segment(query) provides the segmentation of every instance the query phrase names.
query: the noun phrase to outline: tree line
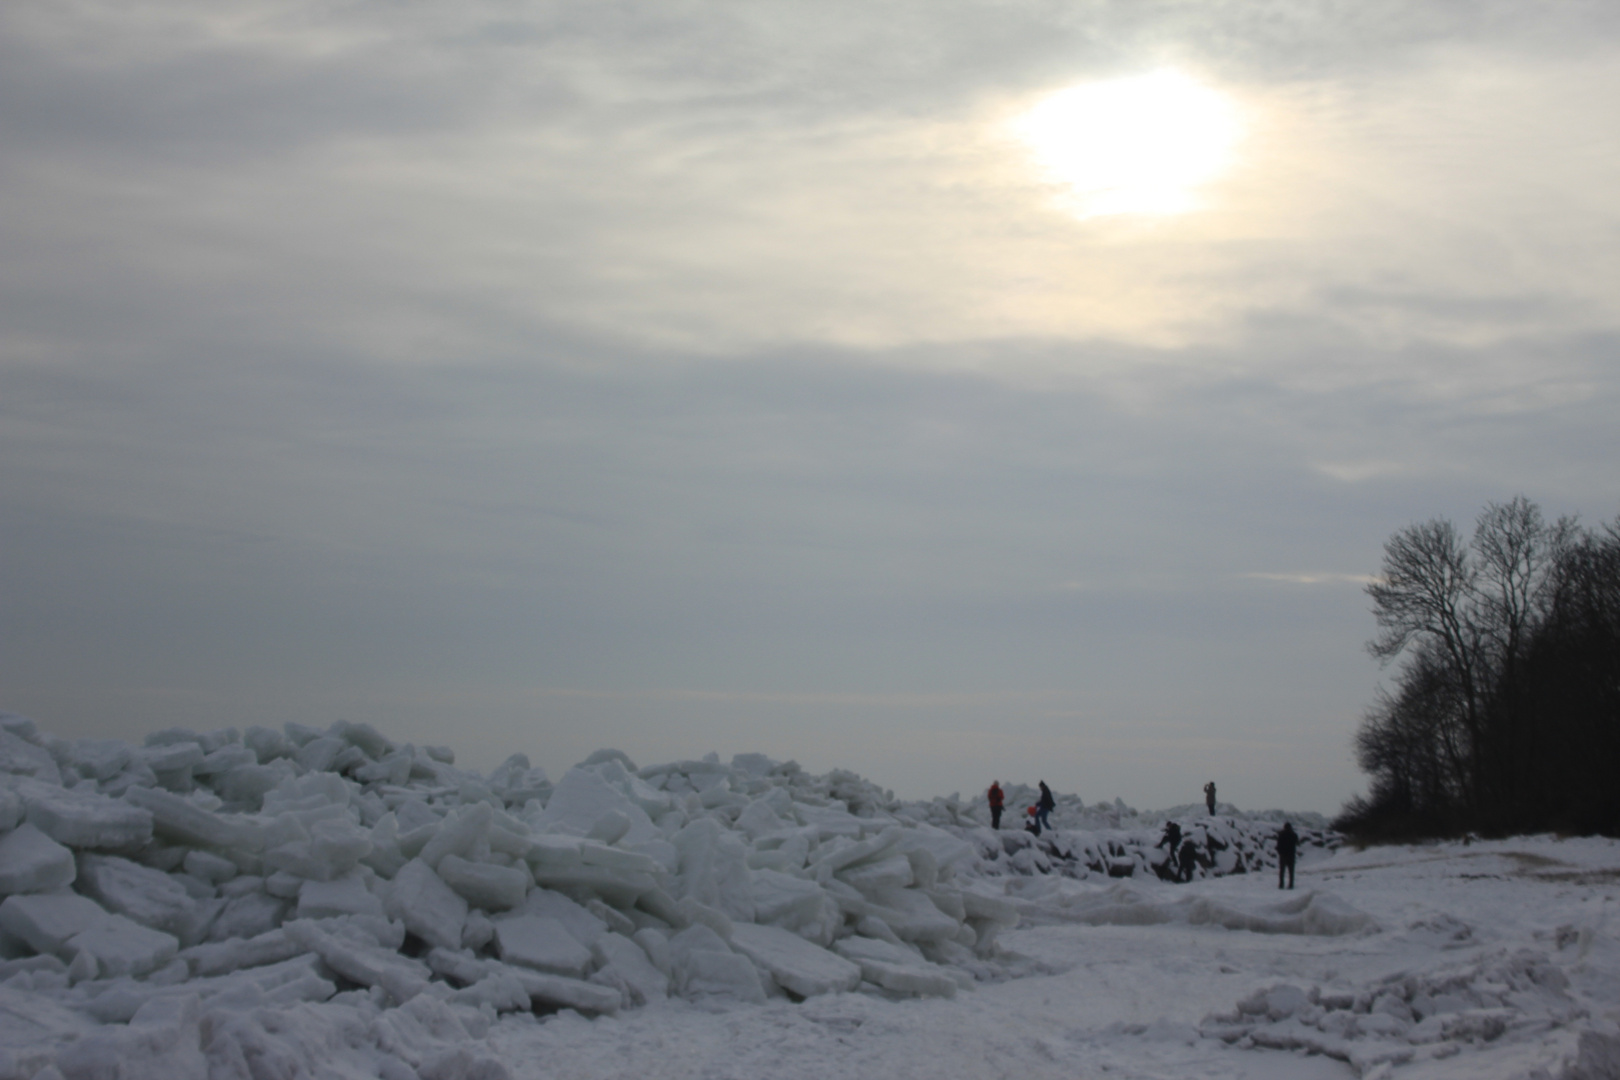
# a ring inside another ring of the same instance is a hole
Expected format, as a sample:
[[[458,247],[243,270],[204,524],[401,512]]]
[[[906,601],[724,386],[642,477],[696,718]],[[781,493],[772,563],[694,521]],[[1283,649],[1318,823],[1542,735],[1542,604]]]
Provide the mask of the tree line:
[[[1537,505],[1523,496],[1485,508],[1468,539],[1448,520],[1435,519],[1401,529],[1386,542],[1381,576],[1367,587],[1379,631],[1367,647],[1380,662],[1398,664],[1391,684],[1368,710],[1354,739],[1357,762],[1370,778],[1369,793],[1348,803],[1335,824],[1343,831],[1370,838],[1540,831],[1620,835],[1620,520],[1593,530],[1568,517],[1548,522]]]

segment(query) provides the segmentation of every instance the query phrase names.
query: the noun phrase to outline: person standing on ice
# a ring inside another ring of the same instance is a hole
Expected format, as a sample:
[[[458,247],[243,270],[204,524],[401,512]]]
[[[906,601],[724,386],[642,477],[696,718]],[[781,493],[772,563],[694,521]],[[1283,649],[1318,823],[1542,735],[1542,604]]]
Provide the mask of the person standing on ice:
[[[1155,846],[1156,848],[1168,846],[1168,862],[1173,871],[1179,871],[1178,856],[1178,849],[1181,839],[1181,829],[1178,823],[1172,820],[1165,823],[1162,837]]]
[[[998,780],[994,780],[988,791],[988,801],[992,819],[992,829],[999,829],[1004,806],[1004,795]]]
[[[1188,836],[1182,841],[1179,854],[1179,868],[1182,882],[1192,882],[1197,865],[1197,845],[1192,837]]]
[[[1040,828],[1051,829],[1049,817],[1050,813],[1055,807],[1055,798],[1049,788],[1042,779],[1038,784],[1040,791],[1040,795],[1037,805],[1037,821]]]
[[[1286,888],[1294,889],[1295,867],[1298,837],[1290,822],[1285,821],[1283,828],[1279,832],[1276,839],[1278,859],[1279,889],[1284,888],[1284,878],[1286,873],[1287,883]]]
[[[1211,781],[1206,783],[1203,790],[1204,792],[1209,815],[1214,816],[1216,809],[1216,787],[1215,782]]]

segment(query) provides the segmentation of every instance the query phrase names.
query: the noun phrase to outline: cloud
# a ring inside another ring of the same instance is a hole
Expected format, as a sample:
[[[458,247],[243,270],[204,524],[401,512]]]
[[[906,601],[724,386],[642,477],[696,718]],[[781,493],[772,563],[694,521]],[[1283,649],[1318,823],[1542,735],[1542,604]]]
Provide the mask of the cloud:
[[[1405,471],[1407,467],[1399,462],[1384,460],[1370,460],[1366,461],[1322,462],[1312,466],[1319,472],[1346,483],[1358,483],[1377,478],[1397,475]]]
[[[1373,575],[1326,572],[1251,572],[1240,575],[1247,579],[1302,585],[1335,584],[1352,584],[1364,586],[1378,579]]]
[[[0,273],[16,303],[13,335],[50,336],[51,297],[84,281],[73,331],[176,333],[172,314],[275,341],[284,327],[267,313],[292,310],[323,346],[397,361],[451,363],[469,354],[520,353],[536,333],[566,332],[656,350],[732,357],[812,341],[929,360],[940,343],[985,342],[984,370],[1016,375],[1025,358],[995,345],[1011,339],[1152,346],[1170,368],[1190,345],[1219,341],[1263,378],[1291,378],[1309,359],[1245,350],[1257,318],[1337,325],[1387,355],[1412,342],[1491,343],[1516,334],[1615,328],[1608,230],[1616,162],[1592,150],[1588,132],[1612,128],[1619,94],[1600,12],[1574,8],[1541,27],[1500,5],[1464,17],[1442,5],[1350,15],[1312,6],[1272,23],[1242,4],[1178,10],[1103,3],[1060,17],[1032,8],[862,9],[766,5],[744,14],[691,5],[629,19],[591,8],[342,9],[318,19],[271,9],[228,16],[186,3],[70,18],[38,3],[9,19],[8,160],[9,248],[31,256]],[[1209,213],[1156,222],[1073,222],[1057,208],[998,124],[1041,91],[1164,61],[1166,42],[1244,101],[1258,122],[1250,160],[1215,194]],[[1365,362],[1339,377],[1373,381],[1400,372]],[[1067,358],[1069,373],[1097,374],[1097,349]]]
[[[1353,785],[1343,741],[1375,679],[1360,648],[1367,615],[1346,589],[1254,589],[1253,584],[1361,585],[1393,528],[1524,491],[1558,512],[1612,513],[1617,433],[1615,235],[1616,8],[1607,4],[1078,4],[600,4],[70,5],[27,0],[0,8],[0,178],[8,211],[0,219],[0,686],[49,725],[127,734],[158,726],[368,718],[392,730],[522,736],[567,749],[608,737],[681,755],[766,734],[791,757],[807,738],[845,765],[881,741],[913,787],[977,787],[985,755],[1062,746],[1133,802],[1170,801],[1203,762],[1165,762],[1163,739],[1310,747]],[[1233,93],[1256,123],[1251,157],[1198,216],[1076,223],[1004,136],[1003,119],[1051,89],[1172,65]],[[927,742],[931,775],[905,764],[907,740]]]

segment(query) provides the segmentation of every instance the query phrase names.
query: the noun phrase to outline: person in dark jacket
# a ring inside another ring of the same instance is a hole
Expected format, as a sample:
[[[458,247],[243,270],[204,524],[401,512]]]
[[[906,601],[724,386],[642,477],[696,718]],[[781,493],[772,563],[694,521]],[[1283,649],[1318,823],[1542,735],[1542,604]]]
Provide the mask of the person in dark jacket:
[[[1181,829],[1178,823],[1174,821],[1167,821],[1164,826],[1163,833],[1159,842],[1155,845],[1155,849],[1168,846],[1168,859],[1170,867],[1174,871],[1179,870],[1178,857],[1178,849],[1181,839]]]
[[[1211,781],[1206,783],[1203,789],[1209,814],[1213,816],[1216,810],[1216,787],[1215,782]]]
[[[1185,882],[1191,882],[1197,867],[1197,846],[1192,837],[1189,836],[1182,841],[1179,854],[1181,880]]]
[[[1290,822],[1285,821],[1284,825],[1277,835],[1276,842],[1278,858],[1279,889],[1284,888],[1284,879],[1286,874],[1287,889],[1294,889],[1295,866],[1298,841],[1298,836]]]
[[[1055,807],[1055,799],[1051,791],[1042,779],[1038,783],[1040,794],[1037,806],[1037,821],[1041,828],[1047,829],[1051,828],[1049,817],[1050,813]]]
[[[999,829],[1004,806],[1004,795],[998,780],[994,780],[988,791],[988,801],[992,819],[992,829]]]

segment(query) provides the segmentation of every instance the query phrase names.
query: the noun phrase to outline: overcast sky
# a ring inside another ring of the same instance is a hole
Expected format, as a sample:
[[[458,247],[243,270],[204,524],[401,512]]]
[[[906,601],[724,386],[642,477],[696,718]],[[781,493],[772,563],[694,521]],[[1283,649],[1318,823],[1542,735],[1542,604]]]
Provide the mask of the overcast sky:
[[[1510,0],[680,2],[11,0],[0,6],[0,703],[63,735],[137,737],[161,727],[369,721],[397,739],[446,744],[481,769],[520,749],[554,775],[604,745],[645,763],[756,750],[819,770],[849,766],[908,797],[980,792],[994,777],[1152,808],[1196,801],[1207,778],[1237,805],[1331,811],[1361,787],[1348,743],[1382,676],[1362,647],[1374,628],[1361,588],[1394,529],[1436,515],[1469,524],[1485,503],[1521,494],[1595,524],[1620,509],[1620,4]],[[1214,111],[1177,126],[1121,97],[1106,112],[1159,156],[1115,185],[1181,183],[1175,209],[1122,209],[1050,164],[1060,150],[1107,171],[1122,150],[1080,125],[1037,145],[1022,118],[1056,94],[1170,77]],[[1223,123],[1231,134],[1201,173],[1184,158]]]

